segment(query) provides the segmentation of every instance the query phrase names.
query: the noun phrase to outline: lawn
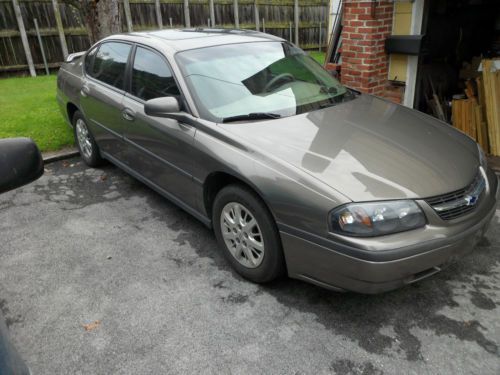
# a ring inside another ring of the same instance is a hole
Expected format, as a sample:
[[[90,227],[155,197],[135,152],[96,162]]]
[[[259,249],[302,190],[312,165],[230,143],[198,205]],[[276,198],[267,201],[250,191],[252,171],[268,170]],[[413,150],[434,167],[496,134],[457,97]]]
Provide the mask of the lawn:
[[[0,138],[13,137],[28,137],[33,139],[42,151],[54,151],[73,144],[73,138],[71,130],[64,120],[59,110],[56,99],[56,75],[47,76],[0,79]]]
[[[323,64],[325,59],[325,53],[323,52],[313,51],[309,51],[309,54],[310,56],[321,64]]]

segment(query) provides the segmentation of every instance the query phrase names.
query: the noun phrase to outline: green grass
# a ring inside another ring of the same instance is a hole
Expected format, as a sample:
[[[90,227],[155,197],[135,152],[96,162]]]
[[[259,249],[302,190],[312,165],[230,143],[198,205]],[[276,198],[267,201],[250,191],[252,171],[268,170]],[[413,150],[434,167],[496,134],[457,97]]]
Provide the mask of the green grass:
[[[321,64],[323,64],[325,59],[325,53],[323,52],[314,51],[310,51],[309,54],[310,56]]]
[[[47,76],[0,79],[0,138],[15,137],[28,137],[33,139],[42,151],[54,151],[73,144],[73,136],[71,130],[62,117],[56,99],[56,75]]]

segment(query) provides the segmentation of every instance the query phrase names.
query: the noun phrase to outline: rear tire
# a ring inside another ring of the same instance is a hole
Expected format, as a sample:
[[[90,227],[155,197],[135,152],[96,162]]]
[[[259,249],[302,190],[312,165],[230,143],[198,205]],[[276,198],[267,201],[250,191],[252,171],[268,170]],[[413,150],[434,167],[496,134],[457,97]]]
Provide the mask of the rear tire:
[[[76,111],[73,116],[72,120],[75,140],[75,142],[80,153],[81,157],[86,164],[91,167],[97,167],[103,163],[103,159],[101,158],[99,149],[97,145],[93,136],[88,128],[86,119],[80,111]]]
[[[253,191],[243,185],[229,185],[221,190],[217,195],[213,205],[213,213],[212,217],[214,230],[219,246],[223,249],[225,256],[236,271],[245,278],[256,283],[264,283],[269,282],[283,275],[286,269],[281,243],[275,221],[264,203]]]

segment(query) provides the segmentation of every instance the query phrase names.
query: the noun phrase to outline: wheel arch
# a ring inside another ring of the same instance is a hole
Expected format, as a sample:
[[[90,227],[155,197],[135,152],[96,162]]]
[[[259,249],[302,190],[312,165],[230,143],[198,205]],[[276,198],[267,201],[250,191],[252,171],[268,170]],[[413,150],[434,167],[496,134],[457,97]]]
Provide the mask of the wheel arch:
[[[66,108],[68,119],[71,125],[72,127],[73,125],[73,119],[75,112],[80,110],[79,109],[74,103],[70,102],[68,102],[66,106]]]
[[[242,185],[254,192],[262,201],[274,220],[277,226],[277,221],[274,213],[268,201],[259,189],[251,182],[235,173],[221,170],[212,172],[207,176],[203,184],[203,199],[204,207],[208,217],[212,219],[212,210],[213,204],[217,195],[223,188],[232,184],[237,184]]]

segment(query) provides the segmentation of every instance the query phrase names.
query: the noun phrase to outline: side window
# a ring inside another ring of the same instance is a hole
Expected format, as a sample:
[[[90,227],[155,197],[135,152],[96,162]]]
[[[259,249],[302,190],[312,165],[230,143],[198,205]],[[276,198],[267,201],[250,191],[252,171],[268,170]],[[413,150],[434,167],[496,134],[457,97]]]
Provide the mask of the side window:
[[[159,97],[172,96],[180,95],[180,93],[170,69],[162,57],[155,53],[147,49],[141,47],[137,47],[133,67],[131,93],[135,96],[144,100],[147,100]]]
[[[103,82],[111,85],[120,89],[123,89],[124,78],[127,60],[131,49],[131,45],[125,43],[115,42],[104,42],[99,48],[94,58],[94,62],[90,74],[93,77]]]
[[[92,63],[98,48],[98,46],[96,46],[89,52],[85,58],[85,62],[84,67],[85,65],[85,71],[87,74],[91,74]]]

